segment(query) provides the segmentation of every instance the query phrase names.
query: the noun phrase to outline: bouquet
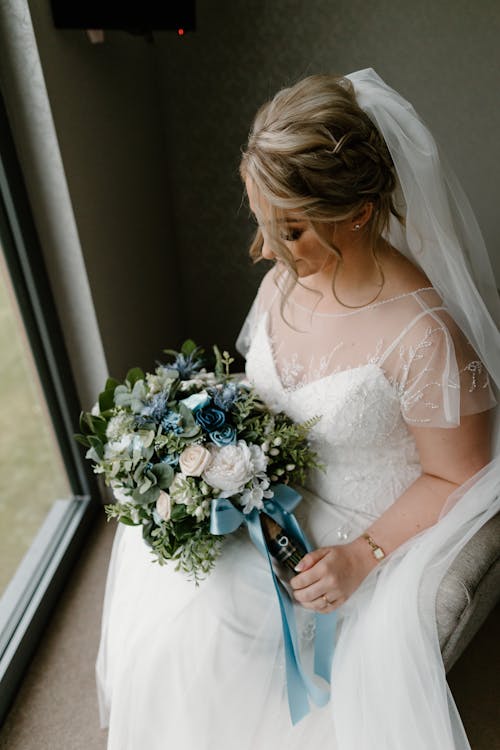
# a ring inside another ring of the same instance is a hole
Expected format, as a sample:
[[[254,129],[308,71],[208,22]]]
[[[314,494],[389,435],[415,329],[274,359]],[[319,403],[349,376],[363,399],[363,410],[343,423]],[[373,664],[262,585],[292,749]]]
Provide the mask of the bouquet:
[[[94,472],[101,475],[112,489],[117,502],[104,506],[108,519],[115,518],[122,523],[142,526],[142,534],[160,565],[172,559],[177,567],[197,582],[211,570],[221,550],[221,537],[212,533],[210,519],[213,502],[225,499],[245,514],[263,510],[266,500],[273,497],[276,487],[303,482],[309,468],[321,468],[306,436],[318,417],[298,425],[282,412],[274,413],[243,378],[230,374],[231,356],[214,346],[214,368],[207,371],[204,351],[189,339],[182,345],[181,351],[163,350],[173,360],[167,364],[160,364],[153,373],[144,373],[138,368],[130,369],[123,383],[109,377],[93,409],[80,415],[80,433],[74,437],[87,448],[86,457],[92,461]],[[266,539],[272,542],[281,527],[270,520],[265,528]]]

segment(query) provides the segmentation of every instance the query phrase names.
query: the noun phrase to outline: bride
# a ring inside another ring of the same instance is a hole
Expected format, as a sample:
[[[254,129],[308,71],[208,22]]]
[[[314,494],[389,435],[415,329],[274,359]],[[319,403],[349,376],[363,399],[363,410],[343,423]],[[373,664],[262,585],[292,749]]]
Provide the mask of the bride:
[[[470,747],[447,686],[437,638],[434,609],[436,591],[444,572],[463,544],[498,508],[498,457],[492,460],[493,392],[500,379],[498,333],[491,316],[499,311],[486,252],[469,206],[451,172],[441,164],[434,141],[409,104],[369,69],[344,77],[314,75],[279,93],[258,112],[240,165],[250,205],[258,225],[250,256],[276,261],[263,280],[236,344],[246,358],[246,375],[268,404],[299,421],[320,416],[310,435],[326,469],[311,471],[296,515],[314,547],[301,561],[290,583],[304,660],[310,658],[316,613],[338,612],[338,623],[329,703],[292,725],[288,711],[279,609],[266,563],[242,531],[228,538],[214,572],[197,588],[172,569],[155,566],[137,527],[118,528],[108,575],[97,674],[102,726],[109,726],[108,750],[272,749],[279,745],[299,749],[463,750]]]

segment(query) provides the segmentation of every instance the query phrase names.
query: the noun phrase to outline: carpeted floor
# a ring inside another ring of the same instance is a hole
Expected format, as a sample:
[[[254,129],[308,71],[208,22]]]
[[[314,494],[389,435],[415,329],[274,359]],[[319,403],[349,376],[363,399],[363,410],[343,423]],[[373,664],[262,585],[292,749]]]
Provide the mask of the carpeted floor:
[[[107,567],[115,526],[99,519],[77,567],[47,628],[46,634],[0,733],[0,750],[106,750],[106,732],[99,729],[94,679],[94,665],[99,637],[100,615]],[[500,673],[498,639],[500,620],[500,608],[497,608],[451,673],[449,681],[469,735],[473,750],[500,750],[500,723],[498,677]]]

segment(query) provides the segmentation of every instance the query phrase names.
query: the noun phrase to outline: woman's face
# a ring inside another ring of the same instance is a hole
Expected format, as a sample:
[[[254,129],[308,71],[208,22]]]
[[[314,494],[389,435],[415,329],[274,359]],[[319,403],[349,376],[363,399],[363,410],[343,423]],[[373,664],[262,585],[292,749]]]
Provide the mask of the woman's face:
[[[295,260],[298,276],[302,278],[314,274],[331,270],[336,257],[326,248],[321,243],[306,218],[298,212],[290,212],[283,221],[282,238]],[[274,261],[277,257],[269,243],[269,239],[265,226],[262,226],[263,240],[262,257]],[[245,182],[251,210],[256,215],[255,207],[257,198],[255,188],[252,182],[248,177]],[[264,216],[265,225],[266,208],[260,200],[259,207],[260,211]]]

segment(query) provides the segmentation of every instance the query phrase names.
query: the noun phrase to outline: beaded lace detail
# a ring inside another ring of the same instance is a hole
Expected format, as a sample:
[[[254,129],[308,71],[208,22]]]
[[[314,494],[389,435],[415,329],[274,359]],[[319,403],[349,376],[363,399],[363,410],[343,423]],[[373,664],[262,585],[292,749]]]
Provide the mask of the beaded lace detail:
[[[286,392],[297,391],[344,371],[352,372],[369,364],[378,365],[398,396],[403,417],[408,424],[435,426],[452,426],[459,423],[460,414],[469,414],[489,408],[494,402],[487,373],[472,347],[450,317],[435,290],[428,287],[377,302],[355,311],[344,313],[316,313],[293,298],[286,307],[284,321],[279,310],[279,293],[270,271],[262,283],[259,294],[238,342],[243,350],[248,349],[258,327],[263,324],[281,387]]]
[[[461,415],[484,411],[495,403],[486,371],[473,349],[445,310],[439,297],[433,289],[424,289],[374,304],[352,315],[316,315],[298,305],[290,305],[286,310],[287,322],[282,319],[272,275],[267,274],[237,342],[238,349],[247,356],[246,375],[272,409],[284,411],[300,422],[317,415],[321,418],[310,431],[310,438],[326,470],[311,471],[305,491],[306,504],[308,488],[316,498],[325,498],[325,513],[331,508],[331,523],[314,526],[317,513],[301,513],[302,503],[296,512],[297,518],[320,544],[334,536],[338,543],[346,543],[365,528],[389,506],[422,473],[411,427],[452,427],[458,424]]]

